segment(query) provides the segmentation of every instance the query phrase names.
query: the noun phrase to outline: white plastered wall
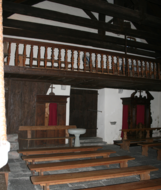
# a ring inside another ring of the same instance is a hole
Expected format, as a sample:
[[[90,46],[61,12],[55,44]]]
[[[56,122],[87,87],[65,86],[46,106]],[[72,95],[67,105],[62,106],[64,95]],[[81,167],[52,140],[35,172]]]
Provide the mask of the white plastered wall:
[[[98,112],[97,128],[98,128],[97,132],[97,136],[103,138],[103,140],[109,144],[113,144],[114,139],[115,140],[121,140],[121,138],[120,133],[121,135],[120,129],[122,129],[122,100],[119,98],[130,97],[131,95],[134,91],[132,90],[123,90],[123,92],[122,93],[118,93],[118,89],[109,89],[105,88],[107,89],[102,89],[98,91],[99,95],[98,96],[98,110],[100,110],[103,112]],[[150,92],[154,98],[151,102],[152,123],[151,127],[161,127],[161,116],[160,118],[161,110],[161,100],[160,102],[161,97],[161,93],[159,92]],[[115,123],[117,124],[113,125],[109,122],[117,122]],[[158,136],[158,132],[154,132],[154,135]],[[142,95],[145,96],[145,94],[143,91]]]

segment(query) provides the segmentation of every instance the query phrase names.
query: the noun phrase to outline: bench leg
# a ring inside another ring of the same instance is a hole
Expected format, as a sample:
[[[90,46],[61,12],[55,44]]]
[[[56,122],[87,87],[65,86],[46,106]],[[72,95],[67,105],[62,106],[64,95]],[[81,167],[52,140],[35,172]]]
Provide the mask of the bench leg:
[[[140,180],[149,180],[150,178],[150,174],[148,173],[143,173],[145,174],[140,174]]]
[[[49,185],[45,185],[47,186],[43,186],[43,190],[49,190]]]
[[[72,138],[70,138],[69,141],[69,147],[72,147]]]
[[[129,166],[128,165],[127,161],[120,163],[120,168],[124,168]]]
[[[5,178],[7,188],[8,186],[8,173],[5,173]]]
[[[161,150],[158,150],[158,151],[157,155],[158,153],[157,160],[161,160]]]
[[[144,156],[148,156],[148,146],[142,146],[142,155]]]
[[[35,171],[31,171],[33,176],[34,174],[35,176]]]
[[[43,175],[43,172],[41,171],[40,170],[39,175]]]
[[[124,150],[125,150],[129,151],[130,141],[123,141],[121,148]]]

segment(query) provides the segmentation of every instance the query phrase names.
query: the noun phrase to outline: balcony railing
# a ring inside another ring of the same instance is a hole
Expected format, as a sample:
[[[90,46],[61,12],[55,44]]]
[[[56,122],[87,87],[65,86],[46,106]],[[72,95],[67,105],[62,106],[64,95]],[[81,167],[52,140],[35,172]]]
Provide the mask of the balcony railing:
[[[117,75],[127,76],[134,77],[138,77],[152,79],[160,79],[160,62],[158,62],[154,59],[152,59],[141,57],[112,52],[74,46],[62,45],[60,44],[48,43],[33,41],[17,39],[9,38],[4,38],[5,50],[5,60],[4,58],[5,65],[14,66],[26,67],[33,68],[44,68],[60,70],[74,71],[96,73],[102,74]]]

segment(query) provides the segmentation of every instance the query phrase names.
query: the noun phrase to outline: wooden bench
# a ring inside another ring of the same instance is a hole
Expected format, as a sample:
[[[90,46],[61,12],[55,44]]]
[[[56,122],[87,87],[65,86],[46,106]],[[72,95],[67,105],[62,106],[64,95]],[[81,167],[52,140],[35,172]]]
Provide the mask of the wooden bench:
[[[43,175],[43,172],[47,171],[62,170],[66,169],[81,168],[86,167],[99,166],[113,164],[119,163],[121,168],[126,167],[128,167],[128,161],[130,160],[134,160],[135,158],[128,156],[119,156],[117,157],[106,158],[98,159],[92,159],[88,160],[74,161],[71,162],[71,161],[66,162],[54,163],[36,164],[32,164],[28,166],[31,171],[35,171],[39,173],[39,175]]]
[[[161,142],[159,143],[160,142],[156,143],[146,143],[138,144],[138,145],[142,146],[142,155],[147,156],[148,156],[148,148],[150,147],[161,146]]]
[[[160,160],[161,160],[161,146],[155,146],[151,148],[158,150],[157,151],[157,159]]]
[[[44,190],[49,190],[49,186],[52,185],[63,184],[70,183],[74,183],[86,181],[100,180],[105,179],[130,176],[136,175],[140,175],[140,179],[142,180],[146,180],[150,179],[150,175],[149,175],[151,171],[156,171],[159,169],[152,166],[139,166],[135,167],[119,168],[115,169],[101,170],[85,172],[70,173],[62,174],[47,175],[41,176],[33,176],[32,175],[31,180],[34,185],[42,185]]]
[[[10,171],[9,166],[7,163],[6,165],[1,168],[0,169],[0,173],[2,181],[3,181],[3,178],[5,178],[6,187],[8,187],[8,175]],[[2,177],[3,176],[5,177]],[[1,182],[0,181],[0,183],[1,183]]]
[[[35,149],[30,149],[22,150],[18,150],[18,153],[20,153],[24,155],[31,155],[46,154],[62,153],[76,152],[83,151],[95,151],[102,148],[102,146],[85,146],[83,147],[67,147],[55,148],[51,148]]]
[[[37,155],[27,156],[23,156],[22,159],[26,161],[27,164],[31,162],[32,162],[33,165],[36,162],[46,161],[59,160],[73,159],[82,158],[95,158],[101,156],[105,157],[103,158],[109,157],[110,154],[115,153],[115,151],[109,150],[101,150],[103,151],[98,151],[84,152],[68,153],[55,154],[45,155]]]
[[[0,190],[7,190],[6,180],[5,179],[5,175],[4,174],[0,174]]]
[[[135,144],[139,142],[140,143],[145,142],[149,142],[149,143],[154,141],[156,138],[156,140],[161,138],[161,137],[150,137],[150,131],[155,130],[160,130],[161,128],[144,128],[138,129],[139,128],[135,129],[123,129],[121,130],[124,134],[122,143],[120,143],[121,148],[125,150],[129,150],[130,144]],[[144,138],[138,138],[140,139],[136,138],[128,139],[127,137],[127,133],[130,132],[138,132],[140,131],[146,131],[146,137]]]
[[[161,189],[161,178],[157,179],[155,179],[143,181],[134,182],[122,184],[114,185],[105,186],[101,187],[97,187],[82,189],[78,189],[81,190],[157,190]]]
[[[69,144],[70,148],[72,146],[72,142],[75,137],[74,136],[70,137],[68,131],[68,129],[75,128],[77,127],[74,125],[66,126],[62,125],[58,125],[56,126],[21,126],[19,127],[19,131],[27,131],[27,138],[23,138],[19,137],[19,140],[27,140],[28,142],[28,143],[27,147],[29,147],[30,143],[30,141],[43,140],[47,140],[62,139],[69,139]],[[32,131],[37,131],[39,130],[43,131],[44,129],[45,131],[48,130],[65,130],[65,132],[66,136],[64,137],[58,137],[42,138],[32,138]]]

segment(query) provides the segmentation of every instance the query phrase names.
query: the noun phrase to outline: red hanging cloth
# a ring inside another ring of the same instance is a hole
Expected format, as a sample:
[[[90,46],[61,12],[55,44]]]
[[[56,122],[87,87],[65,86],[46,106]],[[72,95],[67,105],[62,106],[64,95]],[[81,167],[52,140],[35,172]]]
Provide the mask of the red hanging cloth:
[[[57,125],[57,103],[50,103],[49,106],[49,121],[48,125],[50,126],[55,125]]]
[[[137,105],[137,111],[136,124],[137,125],[140,123],[144,124],[145,116],[145,106],[143,105]]]
[[[122,125],[122,129],[128,129],[128,105],[123,105],[123,114]],[[123,133],[122,131],[121,136],[123,139]]]

